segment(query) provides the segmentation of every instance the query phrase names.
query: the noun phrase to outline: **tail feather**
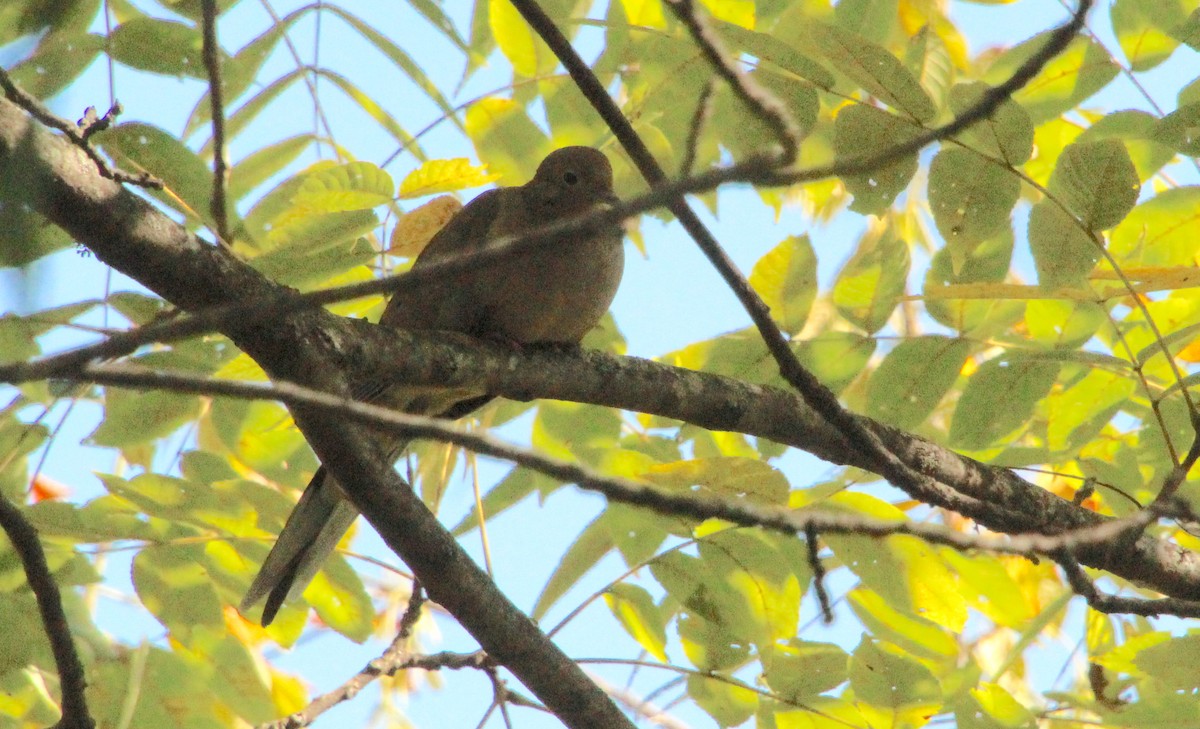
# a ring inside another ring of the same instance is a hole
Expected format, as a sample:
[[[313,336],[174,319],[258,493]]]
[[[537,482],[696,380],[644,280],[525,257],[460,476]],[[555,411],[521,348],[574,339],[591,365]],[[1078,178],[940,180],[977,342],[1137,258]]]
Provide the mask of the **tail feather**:
[[[240,608],[245,613],[266,596],[267,601],[262,618],[263,626],[269,625],[285,599],[299,596],[358,515],[357,510],[342,495],[335,481],[323,467],[317,471],[285,525],[272,549],[241,603]]]

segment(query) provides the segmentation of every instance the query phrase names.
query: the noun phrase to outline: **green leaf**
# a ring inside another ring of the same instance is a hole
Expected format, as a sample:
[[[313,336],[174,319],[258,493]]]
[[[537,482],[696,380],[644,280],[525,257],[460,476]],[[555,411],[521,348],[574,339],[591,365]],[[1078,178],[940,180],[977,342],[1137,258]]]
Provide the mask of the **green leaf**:
[[[1062,153],[1050,181],[1050,190],[1060,196],[1070,211],[1080,218],[1087,230],[1102,230],[1112,227],[1121,221],[1136,204],[1141,184],[1124,144],[1116,139],[1106,139],[1094,142],[1077,142],[1068,146]]]
[[[1064,51],[1050,60],[1039,74],[1014,95],[1014,100],[1028,112],[1035,125],[1056,118],[1090,97],[1110,82],[1119,71],[1119,67],[1100,43],[1084,36],[1077,36]],[[1007,80],[1019,66],[1045,45],[1054,31],[1046,31],[1004,52],[991,65],[983,79],[993,87]]]
[[[1092,302],[1077,302],[1046,299],[1028,301],[1025,308],[1025,324],[1032,339],[1069,351],[1073,351],[1093,336],[1099,328],[1106,325],[1109,320],[1105,307]]]
[[[912,429],[921,424],[933,411],[957,380],[971,349],[968,340],[934,336],[926,336],[904,340],[885,357],[868,381],[866,399],[866,414],[870,417],[889,423],[901,429]]]
[[[773,317],[785,332],[796,333],[802,329],[807,318],[816,294],[816,257],[807,235],[788,237],[760,259],[755,265],[749,277],[749,282],[772,311]]]
[[[652,656],[663,663],[667,663],[665,619],[647,591],[639,586],[627,584],[617,584],[610,587],[604,594],[605,601],[615,617],[635,641]]]
[[[227,192],[229,199],[235,201],[241,200],[256,188],[293,162],[317,140],[311,134],[300,134],[260,148],[248,155],[232,167]]]
[[[1153,135],[1154,139],[1188,156],[1200,156],[1200,102],[1182,105],[1162,119]]]
[[[909,246],[890,231],[868,232],[860,240],[856,251],[840,272],[833,288],[832,299],[841,315],[866,332],[873,333],[884,327],[904,292],[910,266]]]
[[[977,687],[971,688],[967,695],[955,697],[952,701],[959,729],[1035,729],[1037,725],[1037,717],[1020,703],[1004,688],[994,683],[982,682]]]
[[[929,174],[929,202],[938,230],[946,241],[946,246],[956,269],[962,266],[976,246],[1011,226],[1011,215],[1020,193],[1020,180],[1016,175],[971,151],[955,148],[943,147],[932,161]]]
[[[1114,33],[1133,71],[1140,72],[1154,68],[1170,57],[1180,43],[1180,36],[1186,33],[1188,0],[1116,0],[1113,4],[1110,13]]]
[[[1004,100],[989,117],[973,124],[960,134],[961,139],[980,154],[996,157],[1011,166],[1017,167],[1029,160],[1033,153],[1034,128],[1028,113],[1019,105],[1010,100]],[[949,101],[951,108],[957,116],[976,104],[991,89],[984,83],[963,83],[952,88]]]
[[[793,638],[783,645],[774,646],[769,655],[764,657],[763,679],[771,690],[789,703],[803,703],[808,699],[839,686],[848,679],[849,655],[835,644],[804,641]]]
[[[890,106],[920,122],[930,122],[935,114],[934,105],[922,87],[900,60],[883,48],[857,34],[839,27],[813,21],[811,29],[815,43],[834,67],[858,84],[870,94],[879,98]]]
[[[602,515],[588,525],[580,534],[563,555],[531,611],[531,617],[536,620],[542,620],[550,608],[588,571],[602,558],[612,550],[614,545],[610,531]]]
[[[502,184],[510,185],[521,184],[532,178],[537,162],[549,151],[550,143],[546,136],[532,121],[522,106],[509,99],[487,98],[471,106],[466,113],[466,129],[478,152],[480,159],[488,164],[490,170],[499,174]]]
[[[640,478],[671,490],[710,495],[721,499],[745,499],[753,503],[781,506],[786,504],[789,485],[784,475],[771,465],[757,459],[738,457],[720,457],[695,459],[655,465],[639,474]]]
[[[561,483],[527,468],[515,467],[484,495],[482,502],[482,510],[487,519],[491,519],[515,505],[531,494],[540,492],[548,493]],[[473,508],[450,530],[457,538],[479,527],[480,520],[478,512]]]
[[[101,474],[100,478],[109,492],[129,502],[138,508],[142,513],[175,521],[198,521],[203,512],[212,512],[217,507],[217,499],[207,486],[182,479],[150,473],[142,473],[129,480],[113,475]]]
[[[162,129],[144,123],[124,123],[96,135],[97,143],[121,166],[130,171],[146,171],[162,179],[165,185],[165,190],[148,190],[157,200],[196,221],[210,222],[211,175],[205,163],[178,139]]]
[[[857,587],[847,595],[848,604],[871,635],[884,637],[915,657],[938,659],[954,658],[958,652],[958,646],[953,633],[914,611],[905,610],[890,604],[874,591]]]
[[[900,118],[865,104],[854,104],[840,109],[835,120],[835,144],[838,162],[871,155],[901,145],[919,134],[920,130]],[[865,174],[842,176],[848,190],[855,196],[850,208],[855,212],[878,215],[888,208],[894,200],[908,185],[918,167],[917,155],[913,153],[899,158],[888,165]]]
[[[370,162],[355,161],[344,164],[318,168],[305,175],[292,199],[293,210],[290,215],[303,216],[320,213],[365,210],[386,204],[394,198],[395,187],[390,174]],[[288,217],[284,217],[281,222],[286,223]]]
[[[1165,120],[1160,120],[1149,113],[1137,110],[1121,110],[1107,114],[1096,121],[1075,140],[1079,142],[1093,142],[1105,139],[1118,139],[1124,143],[1135,167],[1138,180],[1149,180],[1161,167],[1169,162],[1174,155],[1171,143],[1159,138],[1166,126]]]
[[[1187,635],[1175,637],[1168,641],[1147,647],[1136,654],[1133,664],[1171,691],[1193,693],[1200,685],[1200,676],[1193,661],[1180,659],[1184,656],[1193,656],[1200,647],[1200,634],[1193,629]]]
[[[1195,264],[1200,241],[1194,233],[1200,221],[1200,187],[1180,187],[1163,191],[1135,208],[1110,234],[1109,250],[1122,266],[1191,266]]]
[[[105,389],[105,417],[89,438],[96,445],[124,448],[149,442],[169,435],[185,423],[196,418],[199,414],[200,404],[195,396],[175,394],[163,391],[133,391],[110,387]]]
[[[12,186],[20,181],[10,180],[0,180],[0,269],[11,267],[23,267],[34,261],[72,244],[73,240],[62,228],[52,224],[25,201],[25,194],[18,195]]]
[[[287,410],[278,403],[263,401],[248,401],[219,398],[210,403],[210,420],[213,434],[241,463],[274,480],[283,480],[286,472],[293,468],[293,456],[304,449],[305,441],[301,433],[293,426]]]
[[[793,348],[800,362],[824,384],[835,392],[840,392],[852,382],[869,362],[877,343],[873,337],[867,337],[851,332],[828,331],[803,341]],[[776,369],[775,374],[778,382],[783,382]]]
[[[700,540],[698,547],[700,557],[709,578],[705,580],[701,595],[694,596],[696,605],[705,595],[712,599],[713,606],[721,608],[719,620],[734,638],[743,637],[760,646],[771,645],[796,635],[801,595],[811,575],[807,569],[795,570],[794,565],[805,562],[804,551],[795,540],[755,530],[721,530]],[[801,585],[800,576],[806,579]]]
[[[258,77],[262,66],[294,23],[312,10],[314,6],[308,5],[290,13],[247,44],[221,66],[221,74],[223,97],[227,105],[240,97]],[[188,119],[182,136],[186,138],[211,121],[211,103],[207,89],[197,102]]]
[[[322,622],[353,641],[361,643],[371,636],[375,610],[361,580],[341,555],[335,555],[323,564],[322,569],[304,591],[304,598],[316,611]]]
[[[597,464],[614,447],[622,426],[620,415],[612,409],[562,401],[544,401],[538,408],[531,435],[531,441],[534,447],[559,457]]]
[[[156,546],[140,550],[134,558],[132,574],[134,586],[143,606],[176,636],[186,641],[198,627],[225,629],[221,603],[205,565],[204,549],[200,545],[177,544]]]
[[[731,23],[718,22],[714,24],[733,47],[755,56],[762,61],[767,61],[790,73],[807,80],[819,87],[828,90],[834,86],[835,78],[820,64],[802,53],[785,41],[771,34],[753,31]]]
[[[956,271],[953,265],[950,252],[944,248],[936,252],[925,277],[924,287],[927,293],[937,285],[948,284],[990,283],[1003,281],[1007,274],[1013,251],[1014,240],[1012,230],[1005,230],[1002,234],[979,245]],[[930,297],[925,300],[928,312],[938,321],[961,332],[982,333],[1000,331],[1013,322],[1020,320],[1024,310],[1024,302],[1002,300],[944,299]]]
[[[940,710],[942,703],[942,690],[937,678],[923,664],[892,645],[864,636],[853,652],[850,662],[850,685],[854,693],[857,705],[871,726],[920,726]]]
[[[108,50],[113,59],[138,69],[167,75],[205,79],[206,75],[202,57],[202,37],[197,29],[179,22],[167,21],[149,17],[138,17],[121,24],[114,29],[109,39]]]
[[[1021,356],[1008,356],[987,361],[969,378],[957,405],[949,434],[951,447],[975,450],[996,446],[1020,429],[1032,417],[1035,406],[1048,394],[1058,375],[1060,366],[1056,363]]]
[[[1066,452],[1081,447],[1094,438],[1136,391],[1136,382],[1123,373],[1093,370],[1069,387],[1052,393],[1047,401],[1048,420],[1047,433],[1047,446],[1055,451]]]
[[[446,99],[436,85],[432,82],[418,63],[408,54],[384,35],[357,17],[335,4],[323,5],[324,10],[331,12],[340,17],[351,26],[395,65],[424,93],[428,96],[443,113],[446,118],[461,129],[462,125],[454,108]],[[434,11],[440,16],[440,11],[431,3],[424,3],[426,11]]]
[[[758,706],[759,696],[755,691],[738,685],[712,679],[700,674],[689,673],[687,679],[687,691],[689,696],[722,727],[731,727],[741,725],[752,716]]]
[[[88,68],[104,45],[103,39],[97,35],[85,33],[51,33],[42,40],[33,55],[8,71],[11,78],[23,91],[43,99],[53,96],[78,79],[79,75]]]
[[[908,45],[904,59],[905,65],[938,107],[944,102],[948,88],[952,82],[955,75],[954,63],[949,50],[941,35],[929,25],[925,25],[917,32]]]
[[[1045,198],[1035,205],[1031,212],[1028,230],[1030,247],[1038,274],[1039,284],[1046,288],[1085,286],[1088,277],[1101,255],[1100,247],[1074,216],[1063,210],[1057,202]]]

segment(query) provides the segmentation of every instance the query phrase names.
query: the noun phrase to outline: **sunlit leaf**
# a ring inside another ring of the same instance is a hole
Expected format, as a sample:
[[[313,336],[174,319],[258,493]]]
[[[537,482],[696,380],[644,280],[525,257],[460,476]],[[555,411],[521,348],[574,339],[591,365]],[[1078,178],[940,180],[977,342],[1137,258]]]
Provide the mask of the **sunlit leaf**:
[[[868,415],[901,428],[912,428],[923,422],[940,402],[958,378],[971,346],[966,340],[934,336],[927,336],[903,340],[882,361],[869,380],[866,402]]]
[[[816,295],[816,258],[811,244],[807,236],[791,236],[780,243],[757,262],[749,277],[749,282],[772,310],[774,316],[786,332],[798,332],[803,326]]]
[[[871,94],[876,96],[895,109],[921,122],[930,121],[935,113],[933,103],[919,83],[897,58],[883,48],[852,32],[837,26],[813,22],[812,31],[815,41],[833,67],[850,78]]]
[[[408,199],[482,186],[497,179],[498,175],[489,174],[485,167],[472,166],[465,157],[445,160],[429,160],[405,177],[399,188],[399,198]]]
[[[1087,230],[1103,230],[1116,225],[1127,215],[1137,201],[1141,183],[1124,144],[1114,138],[1095,142],[1077,142],[1064,149],[1050,181],[1050,190],[1060,196],[1069,210],[1080,218]]]
[[[1048,392],[1058,376],[1059,364],[1032,358],[1006,357],[988,360],[969,379],[956,408],[950,431],[950,441],[954,447],[969,449],[985,448],[1011,435],[1025,424],[1032,415],[1035,406]]]
[[[873,107],[861,104],[854,104],[841,108],[835,120],[835,137],[837,153],[840,160],[865,156],[893,148],[910,140],[920,131],[900,118]],[[918,168],[916,153],[900,157],[888,165],[864,174],[842,176],[847,188],[855,197],[850,209],[866,214],[879,214],[892,204],[897,195],[906,188]]]

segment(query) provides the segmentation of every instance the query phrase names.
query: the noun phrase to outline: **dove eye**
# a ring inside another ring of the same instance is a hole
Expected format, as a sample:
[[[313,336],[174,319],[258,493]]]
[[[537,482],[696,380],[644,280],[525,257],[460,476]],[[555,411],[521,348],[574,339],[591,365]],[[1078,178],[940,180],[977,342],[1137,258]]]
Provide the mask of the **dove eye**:
[[[563,173],[562,179],[564,183],[570,186],[573,186],[579,182],[579,177],[575,172],[571,171],[567,171]]]

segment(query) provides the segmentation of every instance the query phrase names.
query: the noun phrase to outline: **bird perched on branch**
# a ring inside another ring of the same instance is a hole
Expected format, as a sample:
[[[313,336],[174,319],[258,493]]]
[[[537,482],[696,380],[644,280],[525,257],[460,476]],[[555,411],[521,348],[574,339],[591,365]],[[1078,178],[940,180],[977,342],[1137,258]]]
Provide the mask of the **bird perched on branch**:
[[[385,309],[379,324],[400,329],[453,331],[520,344],[577,344],[599,321],[612,302],[623,274],[623,231],[616,225],[582,233],[562,234],[508,256],[440,279],[436,286],[414,287],[396,292]],[[414,262],[414,269],[483,249],[499,239],[514,236],[615,203],[612,169],[606,157],[594,148],[574,146],[556,150],[544,159],[532,180],[522,186],[492,189],[471,201],[436,234]],[[307,487],[242,602],[244,612],[266,597],[261,623],[268,626],[286,598],[299,596],[359,513],[322,466]],[[365,381],[354,388],[358,398],[413,413],[451,418],[464,416],[490,399],[487,393],[396,385],[382,386]],[[387,445],[390,458],[398,458],[408,441],[398,438]]]

